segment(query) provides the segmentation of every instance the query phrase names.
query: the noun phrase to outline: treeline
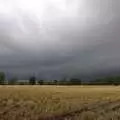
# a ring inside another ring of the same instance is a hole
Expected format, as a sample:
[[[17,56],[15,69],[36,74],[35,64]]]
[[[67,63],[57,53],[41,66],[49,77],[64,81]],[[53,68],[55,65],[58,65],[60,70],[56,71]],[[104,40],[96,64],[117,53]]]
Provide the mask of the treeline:
[[[111,77],[107,77],[99,79],[93,80],[89,82],[89,85],[120,85],[120,76],[115,76]]]
[[[46,81],[48,80],[41,80],[40,78],[40,80],[35,77],[36,76],[32,76],[27,80],[18,80],[17,77],[14,77],[8,80],[6,80],[5,73],[4,72],[0,72],[0,85],[81,85],[82,81],[81,83],[81,79],[76,78],[72,78],[68,80],[65,78],[61,80],[52,80]]]
[[[80,80],[82,79],[76,78],[69,78],[71,79],[64,78],[60,80],[48,80],[50,81],[40,79],[40,80],[35,77],[36,76],[32,76],[27,80],[18,80],[17,77],[14,77],[8,80],[6,80],[6,76],[4,72],[0,72],[0,85],[120,85],[120,76],[108,77],[98,79],[89,81],[87,82]]]

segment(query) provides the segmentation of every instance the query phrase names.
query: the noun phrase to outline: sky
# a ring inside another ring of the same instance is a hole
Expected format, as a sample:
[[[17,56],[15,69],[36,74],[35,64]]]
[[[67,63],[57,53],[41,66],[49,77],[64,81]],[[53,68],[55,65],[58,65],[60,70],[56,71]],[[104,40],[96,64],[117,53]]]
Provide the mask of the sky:
[[[101,75],[107,73],[111,74],[111,73],[115,74],[119,72],[120,68],[120,13],[119,15],[120,7],[120,0],[0,0],[0,71],[5,71],[3,72],[19,75],[27,75],[36,74],[39,76],[49,78],[54,78],[66,76],[88,76]]]

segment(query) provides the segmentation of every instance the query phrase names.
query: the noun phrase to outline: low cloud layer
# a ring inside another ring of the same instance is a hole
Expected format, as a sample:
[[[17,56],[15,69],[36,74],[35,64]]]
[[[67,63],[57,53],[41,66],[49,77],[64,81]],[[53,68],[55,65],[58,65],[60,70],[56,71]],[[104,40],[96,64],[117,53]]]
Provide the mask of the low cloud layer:
[[[61,76],[68,75],[66,76],[83,75],[91,75],[100,73],[104,71],[119,70],[120,64],[120,55],[119,53],[120,49],[119,44],[120,46],[120,17],[119,13],[120,9],[120,1],[116,0],[103,0],[105,1],[97,0],[59,0],[5,0],[0,0],[0,70],[17,74],[30,74],[35,73],[39,74],[44,77],[52,77]]]

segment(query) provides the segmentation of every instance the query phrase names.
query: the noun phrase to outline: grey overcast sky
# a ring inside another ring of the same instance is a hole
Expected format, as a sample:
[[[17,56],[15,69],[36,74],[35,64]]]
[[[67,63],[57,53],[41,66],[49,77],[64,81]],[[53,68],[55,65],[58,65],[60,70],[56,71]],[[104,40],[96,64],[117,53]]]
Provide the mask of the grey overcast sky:
[[[79,75],[91,75],[105,71],[113,71],[120,70],[120,7],[120,0],[0,0],[0,71],[10,72],[17,74],[28,74],[37,73],[43,76],[52,77],[66,75],[70,76]]]

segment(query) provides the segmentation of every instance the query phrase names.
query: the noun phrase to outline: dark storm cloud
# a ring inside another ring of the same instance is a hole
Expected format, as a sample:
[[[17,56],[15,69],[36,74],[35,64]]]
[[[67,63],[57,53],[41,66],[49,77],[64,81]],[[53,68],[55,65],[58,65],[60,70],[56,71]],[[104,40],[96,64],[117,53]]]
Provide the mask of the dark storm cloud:
[[[119,53],[120,49],[120,33],[119,35],[120,27],[120,17],[119,13],[120,7],[120,1],[116,0],[103,0],[105,1],[97,0],[90,0],[92,1],[84,0],[66,0],[62,1],[58,0],[44,0],[46,1],[40,0],[31,1],[25,0],[17,1],[13,0],[4,2],[3,0],[0,0],[1,5],[0,6],[0,71],[8,71],[21,74],[32,73],[34,72],[43,74],[41,75],[53,76],[66,75],[70,76],[80,74],[93,74],[97,72],[105,71],[117,68],[118,69],[120,65],[120,57]],[[29,3],[29,6],[26,5]]]

